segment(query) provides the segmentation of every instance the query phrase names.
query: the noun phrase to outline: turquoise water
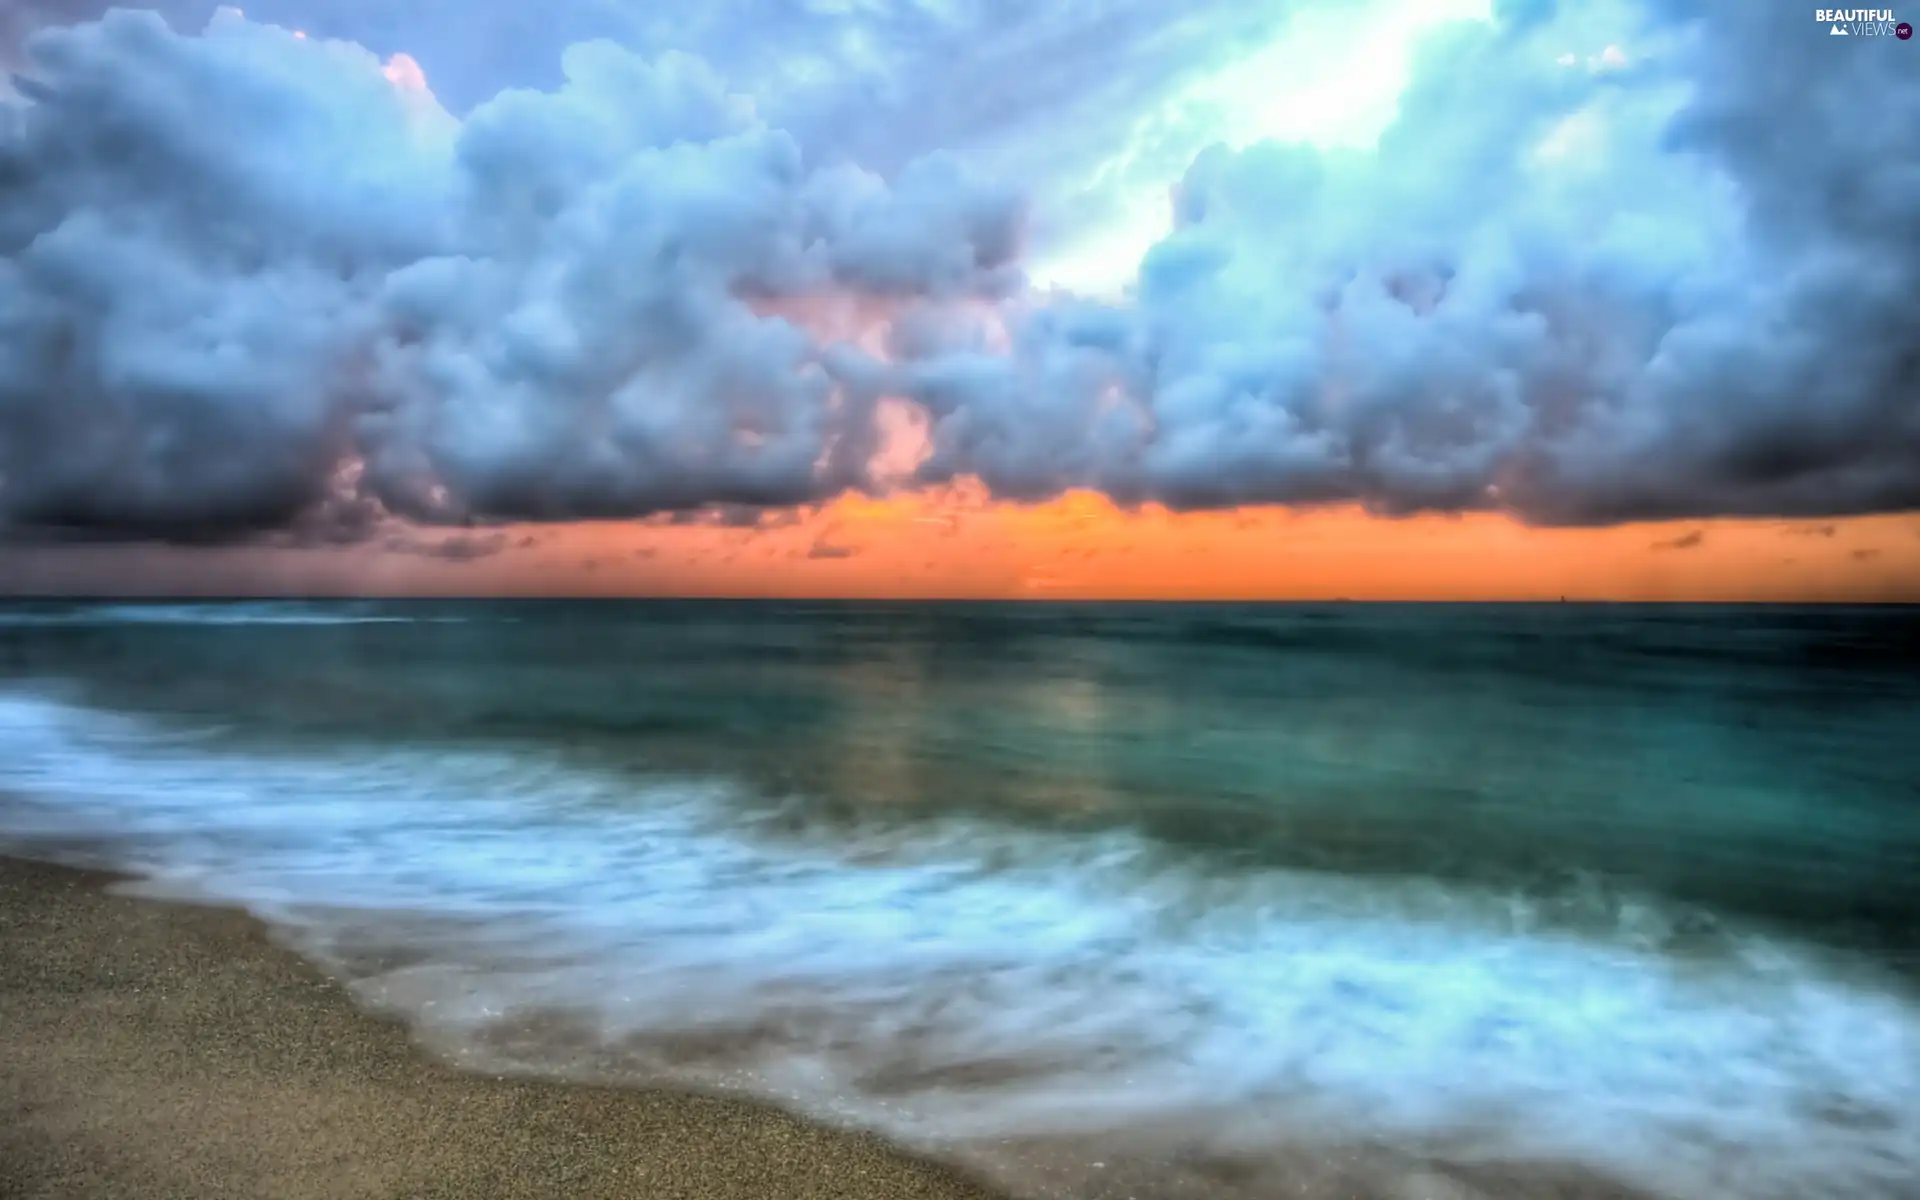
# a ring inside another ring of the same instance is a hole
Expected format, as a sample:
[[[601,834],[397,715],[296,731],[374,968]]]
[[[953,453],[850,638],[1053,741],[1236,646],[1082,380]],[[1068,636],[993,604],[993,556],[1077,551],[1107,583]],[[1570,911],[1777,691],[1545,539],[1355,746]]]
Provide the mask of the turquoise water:
[[[737,1089],[944,1153],[1035,1194],[1301,1194],[1397,1194],[1388,1175],[1492,1188],[1499,1164],[1555,1162],[1612,1187],[1680,1196],[1909,1197],[1920,1182],[1920,620],[1912,610],[1583,606],[1068,606],[487,602],[0,607],[0,827],[17,850],[115,861],[172,888],[248,905],[451,1058],[481,1069]]]

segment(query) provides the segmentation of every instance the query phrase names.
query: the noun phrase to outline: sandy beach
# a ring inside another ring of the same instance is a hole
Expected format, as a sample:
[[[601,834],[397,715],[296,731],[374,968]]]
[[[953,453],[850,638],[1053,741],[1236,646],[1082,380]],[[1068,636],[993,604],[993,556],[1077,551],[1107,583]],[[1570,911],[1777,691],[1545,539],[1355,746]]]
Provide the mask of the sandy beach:
[[[824,1129],[763,1107],[697,1096],[562,1086],[459,1075],[425,1058],[398,1027],[357,1012],[342,989],[269,940],[260,924],[239,912],[116,896],[109,876],[0,858],[0,1198],[80,1200],[240,1197],[306,1198],[495,1197],[799,1198],[981,1198],[989,1193],[942,1168],[913,1160],[868,1137]]]

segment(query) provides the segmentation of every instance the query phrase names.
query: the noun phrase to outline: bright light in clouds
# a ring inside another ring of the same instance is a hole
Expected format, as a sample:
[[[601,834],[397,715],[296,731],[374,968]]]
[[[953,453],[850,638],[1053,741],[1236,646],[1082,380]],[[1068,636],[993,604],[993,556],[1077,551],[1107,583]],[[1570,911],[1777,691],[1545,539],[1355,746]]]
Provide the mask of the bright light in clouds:
[[[1100,168],[1095,178],[1122,176],[1147,143],[1172,137],[1191,141],[1188,157],[1216,141],[1237,149],[1267,139],[1308,143],[1319,148],[1369,148],[1393,121],[1418,41],[1436,26],[1456,20],[1491,20],[1490,0],[1377,0],[1365,4],[1331,3],[1305,10],[1287,22],[1278,38],[1213,71],[1136,121],[1133,145]],[[1038,283],[1083,292],[1115,294],[1130,282],[1143,253],[1169,231],[1168,180],[1124,187],[1115,217],[1035,262],[1032,273]]]
[[[1491,19],[1489,0],[1385,0],[1362,9],[1344,5],[1308,10],[1288,24],[1288,35],[1208,79],[1189,100],[1217,105],[1230,118],[1219,139],[1237,147],[1266,138],[1306,142],[1322,148],[1370,146],[1394,117],[1400,95],[1407,86],[1415,43],[1435,26],[1450,21]]]

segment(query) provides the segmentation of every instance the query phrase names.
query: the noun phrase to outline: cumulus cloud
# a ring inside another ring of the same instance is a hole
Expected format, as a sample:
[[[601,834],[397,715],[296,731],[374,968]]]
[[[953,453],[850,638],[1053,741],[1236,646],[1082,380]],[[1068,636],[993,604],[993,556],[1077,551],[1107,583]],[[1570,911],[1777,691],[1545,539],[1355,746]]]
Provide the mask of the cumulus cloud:
[[[152,14],[115,12],[98,23],[42,32],[29,42],[28,104],[0,117],[0,511],[17,524],[198,536],[276,527],[367,505],[420,522],[627,516],[716,504],[783,507],[829,496],[862,482],[872,442],[869,398],[839,378],[851,355],[753,307],[753,299],[828,290],[945,297],[1006,291],[1023,211],[1018,199],[937,156],[907,165],[893,185],[854,167],[811,170],[791,137],[766,125],[699,60],[671,54],[649,63],[605,42],[569,49],[564,86],[553,92],[509,91],[456,120],[423,87],[415,65],[221,14],[202,36],[179,36]]]
[[[1359,11],[1350,0],[1297,0],[1252,6],[1239,0],[1079,0],[1061,5],[1020,0],[712,0],[667,8],[637,0],[547,0],[537,5],[455,0],[247,0],[249,18],[417,58],[448,109],[462,115],[509,87],[555,88],[565,80],[559,63],[569,45],[607,38],[650,58],[673,50],[697,55],[730,80],[752,80],[757,106],[770,123],[789,131],[822,162],[854,162],[891,177],[930,148],[946,148],[991,171],[1007,171],[1047,194],[1052,225],[1069,237],[1114,199],[1113,160],[1136,161],[1143,175],[1123,190],[1160,188],[1208,138],[1202,129],[1169,138],[1162,108],[1194,80],[1215,77],[1221,64],[1270,43],[1301,11],[1339,10],[1343,21],[1376,25],[1398,19],[1408,0],[1375,0]],[[112,6],[160,11],[178,31],[202,28],[217,0],[11,0],[0,8],[0,63],[32,28],[95,18]]]
[[[767,118],[831,160],[857,162],[891,175],[933,146],[1012,164],[1094,162],[1123,140],[1142,108],[1184,81],[1216,68],[1223,51],[1269,39],[1296,11],[1318,4],[1350,6],[1350,0],[1291,0],[1283,4],[1248,5],[1240,0],[1076,0],[1062,5],[1022,0],[717,0],[667,7],[638,0],[549,0],[539,5],[490,4],[476,20],[476,0],[248,0],[249,17],[420,57],[451,108],[460,113],[488,100],[503,86],[554,87],[562,51],[578,42],[608,38],[649,57],[672,50],[698,55],[731,80],[750,80]],[[208,0],[145,0],[174,17],[176,28],[197,28]],[[30,0],[99,12],[108,0]],[[1063,124],[1075,130],[1071,140],[1057,136]]]
[[[1503,509],[1535,523],[1574,524],[1715,515],[1835,515],[1920,505],[1920,84],[1895,41],[1832,44],[1809,35],[1803,13],[1750,4],[1659,4],[1648,8],[1530,5],[1507,22],[1458,24],[1428,42],[1398,120],[1371,153],[1272,143],[1204,152],[1178,184],[1174,233],[1149,253],[1128,305],[1052,304],[1008,315],[1011,355],[974,347],[927,354],[903,368],[899,383],[934,416],[929,481],[975,473],[1004,495],[1037,500],[1079,486],[1185,509],[1264,503],[1358,502],[1383,513]]]
[[[394,517],[428,525],[718,511],[729,524],[893,481],[874,478],[883,404],[903,399],[925,416],[926,456],[907,477],[917,487],[979,479],[999,499],[1042,500],[1076,488],[1180,509],[1355,502],[1382,513],[1497,509],[1543,525],[1739,514],[1818,518],[1920,505],[1920,87],[1897,41],[1815,38],[1803,13],[1727,0],[1569,5],[1513,0],[1427,39],[1397,120],[1370,151],[1267,142],[1200,153],[1173,188],[1172,232],[1148,253],[1128,296],[1100,301],[1026,290],[1019,269],[1029,201],[945,151],[994,126],[991,88],[941,89],[931,145],[873,145],[864,167],[853,93],[808,91],[801,52],[765,75],[769,106],[734,92],[707,60],[588,41],[564,52],[558,84],[444,108],[416,63],[223,15],[198,36],[131,12],[33,37],[22,105],[0,106],[0,519],[19,528],[208,539],[270,531],[311,545],[355,541]],[[987,61],[1061,64],[1061,80],[1099,97],[1097,50],[1067,36],[1101,13],[1131,81],[1179,76],[1234,22],[1205,5],[1175,28],[1164,8],[1112,1],[1065,16],[1010,16]],[[999,9],[977,5],[870,5],[860,25],[802,23],[814,34],[880,29],[874,112],[912,106],[900,63],[943,63],[959,35]],[[795,315],[821,296],[870,301],[892,326],[880,342],[838,342]],[[1021,114],[1072,106],[1036,68],[1008,76]]]

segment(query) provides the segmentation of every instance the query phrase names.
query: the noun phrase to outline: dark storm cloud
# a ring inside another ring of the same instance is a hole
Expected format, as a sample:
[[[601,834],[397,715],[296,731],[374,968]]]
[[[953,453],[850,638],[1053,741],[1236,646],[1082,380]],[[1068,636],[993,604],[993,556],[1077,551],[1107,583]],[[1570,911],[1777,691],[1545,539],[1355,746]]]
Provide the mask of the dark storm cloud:
[[[100,23],[36,36],[29,105],[0,115],[0,507],[15,525],[209,539],[266,528],[351,526],[367,508],[417,522],[629,516],[718,504],[767,509],[819,500],[861,483],[872,442],[866,399],[837,378],[850,354],[747,302],[830,289],[947,297],[1003,291],[1022,213],[1019,199],[938,156],[908,164],[893,186],[852,166],[809,170],[791,137],[765,125],[698,60],[672,55],[648,63],[604,42],[571,48],[561,91],[504,93],[460,121],[357,46],[309,41],[226,14],[201,37],[179,37],[153,15],[116,12]]]
[[[1148,100],[1269,20],[1229,5],[925,3],[705,6],[685,34],[707,59],[668,53],[640,7],[579,0],[528,37],[611,31],[648,56],[602,42],[572,46],[552,91],[480,92],[449,110],[368,51],[222,17],[201,37],[131,14],[37,37],[25,105],[0,107],[0,522],[83,535],[218,540],[269,531],[309,546],[363,540],[392,518],[432,524],[721,512],[745,521],[869,486],[879,397],[905,395],[931,418],[924,484],[977,474],[999,498],[1041,500],[1075,487],[1182,508],[1357,502],[1381,513],[1499,509],[1545,525],[1738,514],[1810,518],[1920,507],[1920,82],[1900,42],[1820,38],[1803,11],[1743,3],[1499,4],[1502,22],[1453,26],[1425,45],[1399,119],[1372,153],[1272,143],[1204,152],[1180,176],[1173,233],[1148,254],[1127,299],[1104,303],[1023,291],[1017,266],[1028,203],[966,165],[980,146],[1040,195]],[[460,6],[343,4],[302,14],[290,0],[253,11],[424,56],[479,55]],[[891,362],[822,339],[779,314],[820,293],[861,293],[898,311]],[[711,62],[753,81],[760,105],[730,91]]]
[[[1521,26],[1464,25],[1429,43],[1398,120],[1371,155],[1271,143],[1202,154],[1176,192],[1177,231],[1146,256],[1135,302],[1118,307],[1058,303],[1011,315],[1015,353],[933,352],[903,370],[900,381],[936,418],[929,481],[976,473],[1001,495],[1037,500],[1077,486],[1185,509],[1268,503],[1358,502],[1383,513],[1496,509],[1549,525],[1734,514],[1828,516],[1920,506],[1920,79],[1899,42],[1816,38],[1801,10],[1733,3],[1665,7],[1614,22],[1597,6],[1536,6]]]
[[[355,494],[334,492],[296,516],[283,535],[270,539],[297,548],[335,547],[355,545],[367,541],[392,522],[384,507],[374,498]],[[226,527],[222,541],[249,541],[255,531],[242,527]],[[164,538],[167,530],[154,531]]]

